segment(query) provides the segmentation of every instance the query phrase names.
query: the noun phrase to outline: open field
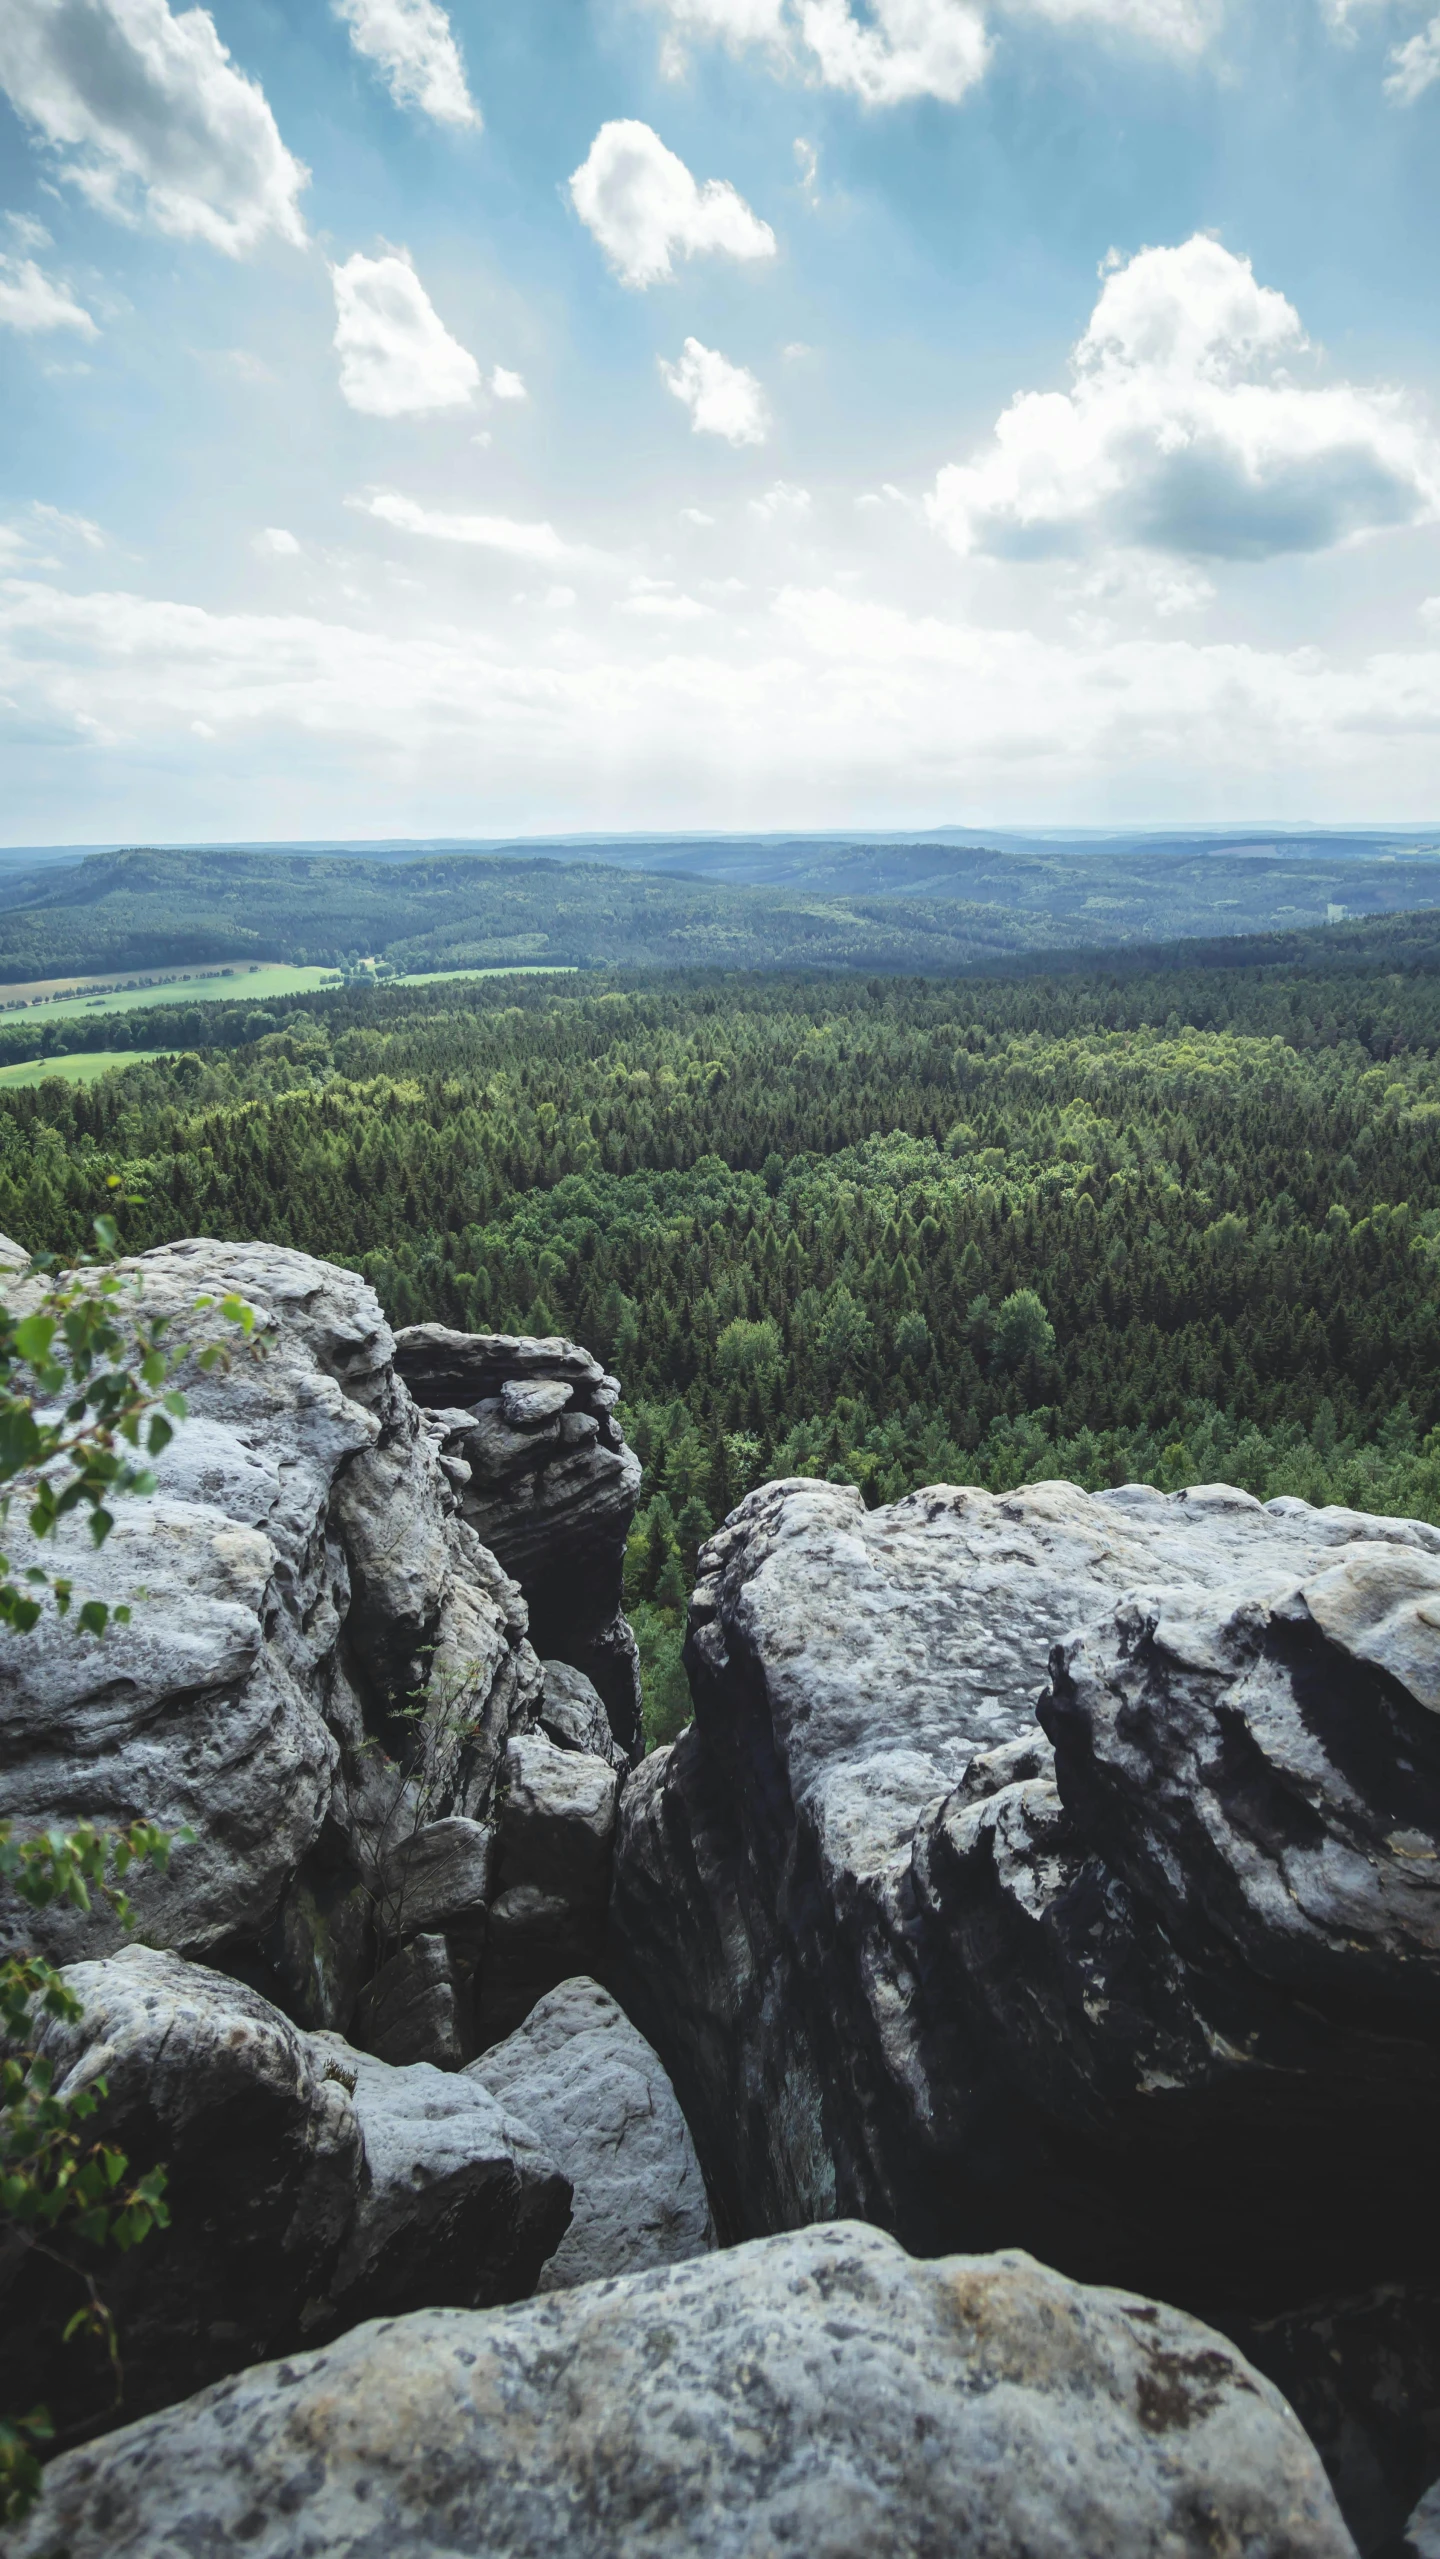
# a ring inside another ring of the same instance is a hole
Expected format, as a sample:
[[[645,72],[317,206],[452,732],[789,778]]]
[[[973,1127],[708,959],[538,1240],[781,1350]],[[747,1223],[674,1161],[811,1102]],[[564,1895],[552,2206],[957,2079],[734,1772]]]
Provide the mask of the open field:
[[[45,1001],[49,987],[74,987],[75,980],[64,979],[0,989],[0,1024],[21,1017],[5,1009],[23,995],[30,998],[46,1023],[70,1017],[123,1011],[181,1000],[192,1002],[250,999],[260,1003],[312,993],[326,983],[338,983],[335,970],[278,963],[239,964],[220,972],[214,968],[177,973],[136,986],[122,986],[113,978],[82,981],[82,991]]]
[[[53,1077],[84,1084],[92,1083],[112,1070],[172,1054],[165,1050],[96,1050],[26,1061],[0,1067],[0,1087],[33,1086]]]

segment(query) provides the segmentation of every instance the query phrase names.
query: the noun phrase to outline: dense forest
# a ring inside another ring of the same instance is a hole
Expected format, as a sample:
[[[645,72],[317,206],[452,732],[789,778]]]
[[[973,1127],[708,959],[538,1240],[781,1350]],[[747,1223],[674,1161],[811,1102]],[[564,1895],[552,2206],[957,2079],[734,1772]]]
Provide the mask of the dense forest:
[[[331,965],[349,953],[376,957],[403,973],[522,963],[592,967],[800,967],[838,971],[952,971],[1038,953],[1150,942],[1181,935],[1291,930],[1347,916],[1440,906],[1440,858],[1340,858],[1200,851],[1172,855],[1018,854],[969,849],[810,845],[800,859],[775,846],[766,858],[786,875],[781,883],[736,882],[526,855],[446,855],[405,861],[278,853],[121,851],[0,885],[0,986],[75,976],[254,959]]]
[[[55,1079],[0,1095],[0,1227],[38,1248],[76,1249],[118,1174],[132,1247],[191,1232],[269,1236],[363,1269],[395,1320],[578,1335],[616,1364],[649,1479],[630,1559],[656,1730],[682,1709],[678,1616],[698,1542],[750,1484],[774,1473],[843,1476],[880,1502],[928,1480],[1235,1481],[1255,1491],[1440,1517],[1440,934],[1425,920],[1312,938],[1288,958],[1203,967],[1182,949],[1165,965],[966,982],[693,976],[497,980],[319,996],[282,1018],[236,1004],[196,1009],[211,1043],[77,1088]]]

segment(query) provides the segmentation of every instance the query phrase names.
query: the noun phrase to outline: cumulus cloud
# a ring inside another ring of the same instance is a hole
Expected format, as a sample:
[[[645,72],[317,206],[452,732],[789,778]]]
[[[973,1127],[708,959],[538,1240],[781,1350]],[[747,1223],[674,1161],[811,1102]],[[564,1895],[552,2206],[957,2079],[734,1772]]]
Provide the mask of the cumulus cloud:
[[[252,549],[261,557],[276,558],[298,556],[302,547],[292,532],[282,527],[266,527],[252,537]]]
[[[72,297],[67,288],[48,278],[31,258],[13,258],[0,251],[0,323],[26,335],[66,328],[76,329],[86,337],[98,335],[93,317]]]
[[[687,337],[681,358],[674,365],[661,358],[660,371],[668,389],[691,411],[692,432],[719,435],[735,446],[765,442],[770,422],[765,395],[757,377],[747,368],[734,364],[693,337]]]
[[[450,543],[485,548],[516,558],[548,563],[570,562],[585,555],[576,547],[564,541],[549,522],[525,522],[499,516],[437,511],[399,493],[381,490],[347,500],[349,505],[394,528]]]
[[[333,0],[334,12],[348,28],[355,51],[378,66],[396,103],[420,111],[440,123],[478,128],[483,120],[469,91],[462,57],[447,13],[437,0]]]
[[[1325,548],[1374,528],[1430,519],[1440,507],[1440,451],[1433,436],[1398,393],[1343,384],[1315,387],[1294,381],[1284,367],[1309,349],[1298,315],[1281,293],[1257,283],[1249,261],[1198,235],[1180,247],[1148,250],[1110,271],[1074,359],[1072,391],[1020,394],[998,420],[992,443],[969,462],[942,469],[927,505],[931,520],[958,550],[1019,559],[1128,546],[1192,557],[1254,559]]]
[[[477,360],[443,327],[405,250],[389,250],[373,260],[359,253],[331,270],[338,315],[334,343],[340,358],[340,389],[347,403],[360,413],[387,418],[426,414],[470,404],[481,382]]]
[[[983,17],[970,0],[874,0],[872,16],[858,19],[847,0],[799,0],[799,30],[825,84],[850,91],[869,106],[888,106],[925,96],[957,103],[983,75],[989,61],[990,42]]]
[[[263,90],[232,61],[207,9],[194,6],[175,16],[163,0],[0,0],[0,86],[54,157],[59,172],[104,211],[180,238],[201,239],[232,256],[242,256],[271,235],[299,245],[306,236],[297,203],[309,173],[285,148]]]
[[[718,39],[735,51],[748,44],[763,46],[776,68],[797,70],[813,83],[848,91],[870,107],[889,107],[925,96],[957,104],[984,75],[994,50],[983,0],[653,0],[670,21],[663,59],[671,71],[683,67],[685,40]],[[1219,27],[1225,0],[994,0],[1003,14],[1126,36],[1192,57],[1203,50]],[[802,165],[802,183],[813,193],[815,169]]]
[[[1403,104],[1412,104],[1440,79],[1440,15],[1436,15],[1427,28],[1395,49],[1391,56],[1392,67],[1385,81],[1385,91]]]
[[[501,401],[514,403],[525,402],[529,396],[526,384],[519,373],[497,365],[492,372],[490,388],[494,398]]]
[[[575,208],[624,284],[640,288],[672,276],[674,257],[717,252],[747,261],[775,255],[775,235],[726,180],[696,181],[684,162],[643,122],[624,118],[603,124],[584,163],[572,174],[568,185]]]

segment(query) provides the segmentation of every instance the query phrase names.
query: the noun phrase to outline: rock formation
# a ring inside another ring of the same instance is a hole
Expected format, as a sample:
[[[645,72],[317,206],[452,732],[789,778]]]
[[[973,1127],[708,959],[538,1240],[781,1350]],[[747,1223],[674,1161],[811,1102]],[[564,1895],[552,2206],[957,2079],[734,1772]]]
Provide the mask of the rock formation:
[[[688,2128],[660,2062],[607,1991],[582,1976],[563,1983],[534,2007],[519,2030],[473,2063],[467,2072],[537,2133],[571,2181],[575,2197],[570,2228],[540,2275],[540,2291],[553,2290],[683,2261],[713,2247],[714,2237],[706,2192]]]
[[[37,2046],[67,2093],[105,2081],[104,2134],[128,2154],[132,2176],[164,2163],[171,2223],[127,2256],[76,2254],[99,2274],[122,2339],[127,2414],[165,2405],[207,2380],[376,2315],[430,2303],[485,2304],[527,2295],[569,2222],[571,2184],[541,2142],[478,2082],[431,2068],[395,2069],[327,2034],[307,2036],[244,1984],[173,1954],[132,1945],[105,1960],[68,1967],[65,1978],[84,2006],[78,2024],[45,2019]],[[62,2341],[64,2326],[85,2300],[81,2282],[41,2253],[10,2250],[0,2266],[0,2409],[29,2407],[40,2397],[66,2426],[105,2416],[113,2396],[103,2355]]]
[[[467,1470],[405,1388],[375,1295],[356,1275],[276,1247],[187,1242],[122,1266],[179,1351],[227,1340],[228,1360],[208,1373],[181,1362],[191,1415],[158,1462],[155,1497],[118,1506],[110,1540],[96,1556],[79,1518],[67,1522],[47,1558],[87,1592],[117,1603],[144,1591],[131,1624],[98,1641],[51,1617],[24,1638],[0,1634],[7,1707],[0,1752],[7,1815],[20,1830],[145,1817],[196,1834],[165,1876],[142,1875],[132,1893],[146,1940],[239,1973],[306,2027],[357,2033],[385,2058],[458,2064],[475,2046],[475,1999],[495,1882],[492,1831],[507,1747],[534,1727],[546,1694],[522,1593],[459,1510]],[[569,1455],[530,1512],[517,1552],[548,1600],[552,1646],[594,1651],[598,1553],[627,1527],[639,1470],[602,1404],[564,1419]],[[108,1914],[0,1912],[0,1921],[58,1959],[94,1956],[119,1940]],[[508,1343],[506,1355],[535,1374],[515,1395],[559,1397],[551,1371],[562,1352],[583,1406],[611,1394],[599,1365],[567,1345]],[[553,1966],[530,1964],[540,1989],[597,1957],[605,1884],[587,1871]],[[562,1721],[583,1722],[588,1685],[574,1669],[550,1683]],[[235,1294],[256,1310],[253,1344],[229,1336],[215,1302]],[[628,1628],[610,1626],[612,1660],[627,1659]],[[570,1575],[578,1597],[567,1618],[562,1596]]]
[[[463,1335],[429,1324],[406,1328],[396,1336],[396,1368],[423,1409],[443,1459],[458,1484],[462,1516],[525,1594],[535,1648],[587,1674],[605,1703],[614,1736],[631,1758],[640,1747],[639,1659],[622,1607],[621,1579],[625,1543],[640,1488],[641,1470],[613,1418],[621,1387],[587,1351],[564,1339],[528,1340],[499,1335]]]
[[[1440,2125],[1440,1531],[1212,1489],[1169,1498],[1138,1487],[1096,1498],[1056,1484],[1001,1498],[942,1488],[869,1515],[849,1489],[805,1482],[753,1494],[702,1556],[688,1651],[697,1715],[691,1734],[638,1770],[623,1795],[614,1927],[629,2003],[675,2078],[731,2235],[857,2212],[924,2249],[1022,2244],[1083,2278],[1137,2284],[1218,2318],[1255,2324],[1385,2283],[1434,2284],[1437,2246],[1416,2224]]]
[[[487,2315],[424,2313],[359,2329],[327,2349],[253,2371],[54,2465],[42,2511],[17,2539],[15,2559],[216,2559],[241,2547],[258,2559],[322,2550],[361,2559],[449,2559],[454,2552],[506,2551],[510,2559],[735,2559],[735,2554],[793,2550],[838,2559],[989,2559],[996,2553],[1115,2559],[1354,2559],[1318,2460],[1284,2401],[1218,2337],[1188,2318],[1129,2295],[1086,2292],[1018,2254],[917,2264],[877,2231],[838,2224]]]

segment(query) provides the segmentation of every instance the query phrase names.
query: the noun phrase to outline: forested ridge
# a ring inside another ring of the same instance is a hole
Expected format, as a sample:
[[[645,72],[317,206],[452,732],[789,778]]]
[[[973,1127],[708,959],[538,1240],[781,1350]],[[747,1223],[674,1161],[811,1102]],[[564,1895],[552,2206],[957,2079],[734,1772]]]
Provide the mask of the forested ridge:
[[[75,975],[262,960],[329,965],[352,953],[380,958],[404,973],[521,963],[608,968],[710,966],[951,971],[1057,949],[1082,950],[1205,933],[1301,929],[1344,914],[1370,915],[1440,905],[1440,859],[1421,853],[1375,859],[1247,852],[1017,854],[976,848],[814,847],[797,875],[769,883],[693,877],[604,861],[508,854],[450,854],[399,861],[281,852],[127,850],[0,884],[0,985]]]
[[[395,1320],[578,1335],[623,1373],[628,1427],[650,1470],[631,1574],[655,1667],[702,1534],[754,1480],[797,1471],[849,1476],[876,1502],[930,1480],[1237,1481],[1264,1497],[1283,1492],[1440,1517],[1440,968],[1405,922],[1344,954],[1323,936],[1290,963],[961,982],[686,976],[620,982],[509,980],[316,997],[281,1021],[241,1005],[212,1008],[231,1040],[73,1088],[56,1080],[0,1096],[0,1226],[37,1247],[79,1249],[116,1173],[131,1199],[124,1234],[134,1248],[191,1232],[267,1236],[361,1268]]]

